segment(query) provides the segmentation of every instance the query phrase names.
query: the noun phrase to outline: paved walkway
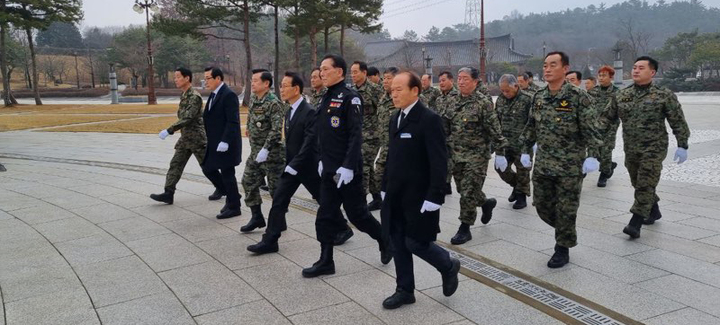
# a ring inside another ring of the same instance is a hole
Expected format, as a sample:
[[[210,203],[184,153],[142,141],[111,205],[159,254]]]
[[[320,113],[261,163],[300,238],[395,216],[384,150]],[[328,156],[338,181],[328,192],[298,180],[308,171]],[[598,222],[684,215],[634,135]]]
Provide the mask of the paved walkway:
[[[260,239],[260,233],[242,234],[237,229],[248,220],[249,210],[243,210],[243,217],[220,221],[213,218],[222,205],[205,199],[213,191],[194,160],[189,163],[186,177],[179,185],[174,206],[156,204],[146,196],[161,190],[175,137],[162,141],[153,135],[48,133],[23,131],[0,133],[0,160],[9,171],[0,173],[0,299],[0,324],[455,324],[559,324],[563,322],[534,307],[471,277],[462,276],[459,291],[449,299],[442,295],[440,276],[424,262],[416,261],[418,303],[393,311],[382,310],[381,300],[394,291],[394,266],[380,264],[376,244],[361,232],[336,250],[337,275],[303,280],[299,271],[316,260],[319,250],[314,234],[312,209],[293,206],[288,216],[289,229],[281,238],[281,253],[252,257],[244,248]],[[461,247],[468,252],[516,270],[549,288],[560,288],[634,320],[650,324],[720,324],[720,212],[720,120],[718,98],[680,96],[693,131],[689,161],[678,167],[668,160],[659,190],[663,220],[643,228],[642,237],[632,241],[622,234],[633,195],[625,170],[620,167],[605,189],[594,187],[597,174],[590,176],[584,187],[578,222],[579,246],[571,250],[571,264],[556,271],[545,266],[554,245],[553,230],[539,220],[533,208],[515,211],[505,199],[511,190],[490,169],[484,191],[500,201],[491,223],[472,227],[474,239]],[[459,195],[453,194],[442,208],[440,241],[448,242],[458,225]],[[267,199],[262,208],[266,215],[269,209]],[[619,162],[623,153],[615,151]],[[305,191],[299,197],[310,198]]]

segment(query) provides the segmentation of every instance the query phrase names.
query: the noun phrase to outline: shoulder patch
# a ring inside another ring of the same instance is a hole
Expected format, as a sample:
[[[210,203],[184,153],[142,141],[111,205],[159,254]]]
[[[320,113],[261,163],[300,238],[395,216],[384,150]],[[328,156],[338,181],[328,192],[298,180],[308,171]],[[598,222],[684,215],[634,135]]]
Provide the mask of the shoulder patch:
[[[351,103],[354,105],[361,105],[361,99],[358,97],[356,97],[352,99]]]

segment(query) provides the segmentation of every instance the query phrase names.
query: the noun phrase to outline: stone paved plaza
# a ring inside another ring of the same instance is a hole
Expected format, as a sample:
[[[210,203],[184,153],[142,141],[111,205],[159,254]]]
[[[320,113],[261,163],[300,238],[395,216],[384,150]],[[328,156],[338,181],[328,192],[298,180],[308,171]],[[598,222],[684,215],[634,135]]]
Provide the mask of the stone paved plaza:
[[[281,236],[280,253],[253,257],[244,247],[259,241],[261,233],[240,234],[239,230],[251,213],[243,206],[243,216],[222,221],[214,218],[222,204],[206,200],[212,189],[195,161],[191,159],[172,206],[150,201],[148,194],[162,191],[165,171],[178,136],[162,141],[154,135],[143,135],[20,131],[0,133],[0,161],[8,170],[0,175],[0,324],[562,324],[563,320],[469,276],[463,276],[457,293],[449,298],[443,296],[440,275],[426,263],[416,259],[417,303],[392,311],[382,310],[381,301],[395,290],[393,265],[381,265],[376,243],[358,231],[345,245],[335,248],[336,275],[312,279],[302,279],[300,271],[318,258],[319,245],[314,238],[314,215],[311,208],[293,204],[288,215],[288,231]],[[628,220],[633,191],[622,163],[604,189],[595,187],[598,173],[590,175],[585,183],[578,218],[578,247],[571,249],[571,264],[556,271],[545,267],[554,246],[553,230],[541,221],[532,207],[517,211],[505,199],[511,190],[489,169],[484,192],[499,201],[491,223],[472,227],[474,239],[461,247],[466,251],[512,269],[547,286],[559,288],[633,320],[648,324],[720,324],[720,116],[720,97],[680,95],[692,132],[688,162],[675,166],[669,156],[658,191],[663,218],[654,225],[643,227],[641,239],[630,240],[621,232]],[[447,243],[459,224],[459,195],[450,195],[442,209],[440,241]],[[270,203],[266,196],[262,211],[267,215]],[[615,149],[616,161],[622,161],[622,151]],[[309,194],[301,190],[297,197],[309,199]],[[676,150],[671,140],[670,156]]]

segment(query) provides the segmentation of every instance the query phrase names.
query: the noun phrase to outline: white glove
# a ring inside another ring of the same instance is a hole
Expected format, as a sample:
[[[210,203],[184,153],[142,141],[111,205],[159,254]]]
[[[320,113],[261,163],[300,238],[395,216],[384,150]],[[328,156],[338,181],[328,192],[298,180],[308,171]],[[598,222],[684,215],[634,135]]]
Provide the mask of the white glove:
[[[169,136],[169,132],[168,131],[164,129],[165,130],[163,130],[159,133],[159,137],[160,139],[165,140],[165,138]]]
[[[286,165],[285,172],[291,175],[295,176],[297,175],[297,171],[288,165],[287,167]]]
[[[339,188],[344,184],[349,184],[352,180],[354,177],[354,171],[343,167],[340,167],[336,172],[339,176],[338,185],[337,183],[337,188]]]
[[[266,161],[268,157],[269,152],[267,149],[263,148],[258,152],[258,153],[255,160],[256,160],[257,163],[262,163]]]
[[[530,168],[532,164],[532,161],[529,155],[530,154],[522,154],[520,160],[522,165],[526,168]]]
[[[386,192],[382,191],[381,192],[381,198],[384,202],[385,198]]]
[[[420,211],[420,213],[429,212],[433,212],[439,210],[441,207],[441,205],[438,205],[434,203],[428,201],[424,201],[424,202]]]
[[[538,148],[537,143],[533,145],[532,150],[533,148],[533,153],[536,154]]]
[[[503,172],[507,169],[508,165],[508,163],[505,157],[503,156],[496,155],[495,160],[495,169],[497,169]]]
[[[687,149],[682,148],[678,147],[676,151],[674,156],[673,161],[677,161],[677,163],[678,165],[686,161],[687,159]]]
[[[229,146],[228,144],[224,142],[220,142],[218,145],[217,150],[219,152],[226,152],[228,150]]]
[[[322,178],[323,166],[322,161],[319,161],[318,168],[318,173]]]
[[[583,164],[582,169],[583,174],[589,174],[589,173],[597,171],[599,168],[599,163],[597,159],[593,157],[590,157],[586,158]]]

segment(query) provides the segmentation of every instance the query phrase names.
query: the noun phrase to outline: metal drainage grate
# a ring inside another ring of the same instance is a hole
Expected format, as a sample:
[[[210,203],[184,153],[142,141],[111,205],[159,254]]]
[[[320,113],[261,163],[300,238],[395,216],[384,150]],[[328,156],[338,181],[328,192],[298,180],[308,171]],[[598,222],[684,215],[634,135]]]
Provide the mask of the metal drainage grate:
[[[537,301],[585,324],[594,325],[621,325],[623,323],[559,294],[530,282],[497,268],[455,251],[449,250],[450,254],[461,261],[462,266],[478,275],[491,280],[504,287],[508,288]]]

